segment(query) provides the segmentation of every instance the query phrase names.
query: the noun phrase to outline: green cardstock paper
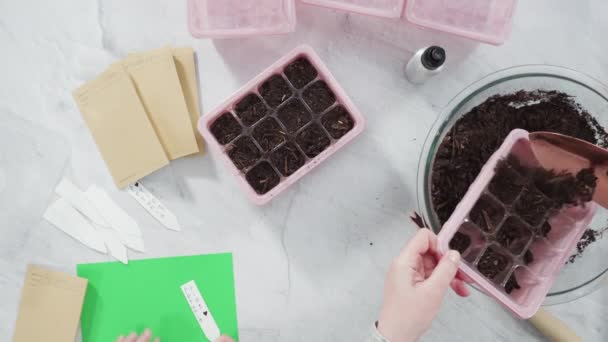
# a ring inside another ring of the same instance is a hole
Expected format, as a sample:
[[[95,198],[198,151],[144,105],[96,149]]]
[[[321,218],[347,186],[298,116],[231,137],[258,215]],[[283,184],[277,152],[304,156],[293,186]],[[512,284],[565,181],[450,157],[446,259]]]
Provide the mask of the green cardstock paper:
[[[208,341],[193,314],[181,290],[181,286],[191,280],[195,281],[222,334],[228,335],[238,340],[238,332],[232,256],[230,253],[137,260],[130,260],[128,266],[117,262],[82,264],[77,265],[77,275],[89,280],[81,317],[82,342],[102,342],[115,341],[119,335],[127,335],[132,332],[141,333],[146,328],[150,328],[155,337],[160,337],[161,342],[182,341],[194,342],[199,341]]]

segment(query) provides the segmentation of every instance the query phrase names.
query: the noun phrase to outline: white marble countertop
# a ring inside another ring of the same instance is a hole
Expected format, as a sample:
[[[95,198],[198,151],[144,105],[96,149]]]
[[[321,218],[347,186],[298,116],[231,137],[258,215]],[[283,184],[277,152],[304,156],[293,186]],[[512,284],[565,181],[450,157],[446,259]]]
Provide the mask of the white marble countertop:
[[[384,21],[299,4],[297,32],[291,35],[226,41],[194,40],[186,30],[185,1],[148,0],[46,1],[0,1],[0,110],[46,126],[64,136],[71,146],[71,158],[64,174],[83,187],[94,183],[103,186],[143,227],[148,252],[141,254],[131,253],[131,259],[228,251],[234,252],[239,326],[242,341],[361,341],[378,312],[384,275],[391,259],[415,230],[406,217],[416,205],[415,192],[417,161],[426,134],[441,108],[465,86],[490,72],[514,65],[544,63],[574,68],[608,82],[608,25],[605,18],[608,8],[604,0],[573,1],[557,0],[520,1],[511,38],[501,47],[479,44],[445,34],[423,30],[397,21]],[[265,208],[249,203],[215,156],[183,158],[145,179],[146,185],[178,215],[184,228],[179,234],[164,229],[127,195],[116,190],[71,95],[72,90],[127,53],[169,45],[191,45],[198,54],[203,113],[209,111],[262,69],[302,42],[313,45],[369,122],[363,135]],[[42,220],[24,232],[14,252],[0,253],[0,341],[11,338],[26,263],[34,262],[72,270],[76,263],[111,260],[78,244]],[[465,301],[450,294],[437,320],[423,340],[537,340],[542,337],[526,322],[517,320],[486,296],[477,293]],[[608,341],[608,285],[579,300],[549,308],[589,341]],[[434,42],[446,47],[450,58],[442,75],[419,87],[410,86],[401,73],[404,63],[414,50]],[[0,227],[2,234],[12,227]]]

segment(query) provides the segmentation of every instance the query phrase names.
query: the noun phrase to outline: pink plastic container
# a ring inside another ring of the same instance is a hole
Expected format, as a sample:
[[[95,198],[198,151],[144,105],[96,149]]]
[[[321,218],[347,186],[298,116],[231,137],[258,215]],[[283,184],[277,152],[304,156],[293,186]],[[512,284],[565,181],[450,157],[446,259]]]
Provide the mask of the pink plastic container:
[[[463,261],[460,269],[474,281],[480,289],[497,300],[522,319],[530,318],[539,308],[562,267],[591,221],[597,209],[597,205],[593,202],[581,206],[567,207],[555,212],[548,212],[538,219],[537,223],[529,224],[530,218],[525,219],[519,216],[514,210],[520,198],[528,191],[522,186],[519,192],[515,191],[510,195],[492,193],[495,170],[498,162],[511,154],[517,158],[523,166],[534,167],[540,166],[531,149],[527,131],[517,129],[511,132],[497,152],[490,158],[452,215],[439,232],[439,246],[441,253],[446,253],[450,248],[450,243],[454,238],[453,247],[460,245]],[[518,239],[512,240],[508,247],[501,245],[496,238],[504,230],[515,226],[523,232]],[[479,265],[489,263],[506,265],[502,271],[497,270],[491,280],[479,271]],[[494,179],[518,185],[523,177],[514,169]],[[483,223],[474,217],[475,208],[482,208],[478,213],[483,212]],[[548,234],[541,233],[547,222],[551,226]],[[513,287],[512,278],[516,280],[520,288]],[[468,245],[462,243],[465,236],[469,239]],[[511,288],[512,292],[508,294],[504,287]],[[480,228],[483,224],[487,224],[486,229]]]
[[[305,3],[352,12],[380,17],[393,18],[400,18],[403,11],[405,0],[301,0]]]
[[[501,45],[508,37],[511,30],[512,18],[516,5],[516,0],[408,0],[405,9],[405,16],[408,21],[418,25],[454,34],[495,45]]]
[[[205,115],[199,120],[198,129],[208,142],[211,150],[222,158],[231,172],[236,176],[242,188],[253,202],[259,205],[267,203],[361,133],[365,125],[365,120],[315,52],[308,46],[300,46],[276,62],[244,86],[215,110]],[[255,158],[242,158],[245,152],[249,155],[260,155]]]
[[[295,5],[295,0],[188,0],[188,24],[189,30],[194,37],[201,38],[234,38],[255,35],[288,33],[294,31],[296,22]]]

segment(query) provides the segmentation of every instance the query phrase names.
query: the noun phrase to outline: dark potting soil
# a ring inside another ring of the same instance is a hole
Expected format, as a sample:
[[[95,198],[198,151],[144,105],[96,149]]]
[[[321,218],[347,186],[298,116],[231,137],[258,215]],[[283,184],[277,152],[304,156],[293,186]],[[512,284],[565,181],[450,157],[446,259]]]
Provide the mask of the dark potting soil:
[[[506,293],[507,292],[509,294],[513,291],[521,288],[515,276],[515,274],[512,274],[509,278],[504,287]]]
[[[264,151],[267,152],[273,149],[278,146],[286,140],[286,133],[277,121],[277,120],[271,117],[268,117],[254,127],[252,135]]]
[[[545,237],[547,237],[552,228],[548,221],[545,221],[541,226],[539,232],[538,230],[538,235]]]
[[[493,199],[487,195],[483,195],[474,206],[469,215],[470,219],[479,227],[486,232],[494,232],[499,223],[501,222],[505,214],[505,210],[500,203],[498,203]]]
[[[521,253],[529,241],[532,237],[532,231],[519,219],[515,217],[509,217],[502,225],[496,236],[496,241],[514,254],[518,254]]]
[[[224,145],[230,142],[240,135],[241,131],[242,131],[241,126],[235,118],[230,113],[226,112],[217,119],[213,123],[210,127],[210,130],[213,135],[220,144]]]
[[[551,226],[547,220],[551,215],[566,205],[577,205],[582,204],[592,199],[597,180],[591,169],[585,169],[574,175],[567,173],[558,173],[537,168],[523,166],[514,156],[510,156],[497,164],[494,178],[506,175],[510,175],[517,180],[518,192],[513,191],[513,182],[496,182],[491,179],[491,193],[500,198],[508,198],[500,194],[509,193],[508,200],[515,200],[513,206],[500,204],[492,196],[485,194],[481,196],[469,214],[469,219],[485,232],[489,243],[496,242],[511,253],[511,255],[500,255],[512,261],[516,261],[518,255],[523,254],[523,264],[528,265],[534,261],[534,256],[531,250],[526,248],[534,236],[547,236],[551,230]],[[502,263],[494,254],[501,254],[490,246],[490,255],[483,255],[477,266],[480,272],[492,278],[504,270]],[[464,233],[457,232],[450,242],[450,248],[459,248],[459,250],[466,250],[465,238],[471,238]],[[507,294],[520,288],[515,274],[512,274],[504,288]],[[537,184],[542,187],[543,191],[536,189]],[[590,234],[588,241],[594,239]],[[507,218],[503,221],[505,214]]]
[[[306,124],[312,120],[312,116],[301,100],[297,99],[292,99],[287,103],[283,106],[278,109],[277,114],[279,119],[287,129],[290,133],[294,133],[301,128]]]
[[[493,247],[490,247],[485,251],[480,260],[477,266],[479,272],[489,279],[493,279],[502,272],[509,266],[509,257],[503,254],[502,254]]]
[[[291,97],[292,91],[287,82],[282,76],[278,75],[274,75],[260,85],[259,90],[260,95],[264,98],[268,105],[274,108],[284,102]]]
[[[410,216],[410,220],[420,229],[424,228],[428,228],[428,226],[425,221],[424,219],[418,212],[414,211]]]
[[[467,250],[471,243],[471,239],[468,235],[458,232],[456,232],[454,236],[452,238],[449,243],[449,248],[453,250],[457,250],[460,254],[462,254]]]
[[[286,177],[291,175],[303,166],[305,162],[305,157],[300,151],[294,143],[288,142],[272,153],[270,157],[272,163],[279,171],[282,175]]]
[[[576,248],[576,252],[568,258],[567,264],[572,263],[582,256],[588,246],[595,242],[599,239],[602,238],[605,233],[608,232],[608,225],[600,230],[587,229],[584,233],[582,237],[578,242]]]
[[[235,105],[235,111],[236,115],[240,118],[244,125],[250,126],[262,119],[266,115],[268,111],[266,106],[258,95],[251,93],[247,95]]]
[[[325,128],[334,139],[339,139],[350,131],[354,126],[354,122],[351,116],[346,109],[342,106],[336,106],[324,115],[321,120],[322,123]]]
[[[538,190],[534,188],[526,188],[515,203],[513,207],[515,212],[525,221],[532,226],[536,226],[543,222],[549,212],[550,209],[555,208],[555,203]]]
[[[511,158],[500,161],[498,166],[496,169],[496,173],[489,185],[489,190],[501,201],[506,204],[512,204],[513,202],[521,192],[526,181],[517,170],[518,168],[519,162],[515,163],[511,162]]]
[[[525,265],[529,265],[530,264],[534,261],[534,257],[533,253],[529,250],[528,250],[524,253],[523,260]]]
[[[306,103],[313,112],[317,114],[321,113],[332,105],[336,101],[336,97],[325,81],[319,80],[310,85],[304,90],[303,94],[303,98]]]
[[[284,69],[284,74],[292,84],[296,88],[300,89],[302,88],[316,78],[318,74],[314,67],[306,57],[300,57],[290,64]]]
[[[316,123],[312,123],[298,134],[296,140],[298,144],[304,152],[308,157],[312,158],[318,155],[326,149],[330,145],[331,141],[327,135],[320,126]]]
[[[261,152],[250,137],[244,136],[235,141],[232,145],[228,147],[228,155],[237,168],[242,169],[246,168],[254,164],[261,156]]]
[[[531,131],[548,131],[569,135],[608,148],[608,134],[599,123],[567,94],[555,91],[523,91],[493,96],[471,110],[460,118],[446,135],[438,148],[432,168],[431,183],[431,197],[434,209],[441,224],[446,222],[488,159],[498,148],[513,129],[519,128]],[[501,191],[495,191],[497,184],[491,184],[489,190],[496,195],[505,197],[500,200],[508,204],[515,200],[523,186],[519,181],[516,165],[510,168],[516,173],[507,172],[496,180],[502,179]],[[553,201],[556,206],[564,202],[558,199]],[[543,185],[538,185],[539,190],[543,191]],[[512,188],[508,189],[505,184],[511,184]],[[581,196],[581,201],[586,197]]]
[[[280,180],[279,176],[268,162],[262,161],[246,173],[246,179],[253,189],[259,194],[265,194],[279,184]]]

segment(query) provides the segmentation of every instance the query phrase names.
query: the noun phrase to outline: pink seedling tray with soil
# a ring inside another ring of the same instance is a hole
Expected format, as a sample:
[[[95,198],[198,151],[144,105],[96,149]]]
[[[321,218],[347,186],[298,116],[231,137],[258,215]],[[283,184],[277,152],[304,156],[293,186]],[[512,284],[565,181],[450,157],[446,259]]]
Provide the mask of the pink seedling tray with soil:
[[[295,0],[188,0],[187,4],[188,12],[188,27],[191,34],[198,38],[233,38],[244,37],[253,35],[280,34],[294,31],[296,23]]]
[[[389,18],[400,18],[402,14],[405,2],[405,0],[302,0],[302,2],[315,5],[347,11],[349,11],[361,14]]]
[[[199,119],[198,129],[208,142],[212,151],[223,159],[229,169],[237,178],[242,188],[253,202],[259,205],[267,203],[361,133],[365,125],[365,120],[316,53],[309,46],[300,46],[276,62],[244,86],[215,110]]]
[[[475,282],[479,288],[497,300],[520,318],[527,319],[536,313],[563,266],[591,221],[598,207],[596,203],[591,202],[596,183],[591,170],[584,170],[575,175],[560,173],[542,169],[532,151],[526,130],[515,129],[485,165],[454,212],[439,232],[440,252],[445,253],[450,249],[458,250],[464,259],[460,269]]]

